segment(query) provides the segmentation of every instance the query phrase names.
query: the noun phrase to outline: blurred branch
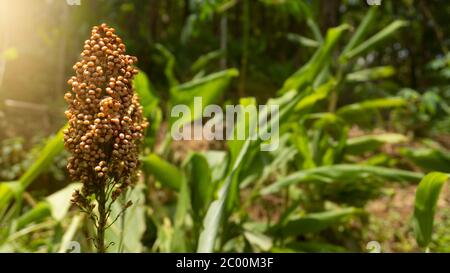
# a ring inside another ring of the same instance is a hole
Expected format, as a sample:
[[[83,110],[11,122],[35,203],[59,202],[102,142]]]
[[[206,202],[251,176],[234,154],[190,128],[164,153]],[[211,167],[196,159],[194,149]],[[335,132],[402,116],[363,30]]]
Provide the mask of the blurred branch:
[[[239,88],[239,97],[245,97],[246,81],[248,61],[248,49],[249,45],[250,25],[250,13],[249,0],[243,0],[243,10],[242,21],[243,37],[242,46],[241,67],[240,72],[241,74]]]
[[[19,108],[31,110],[42,111],[48,111],[48,106],[44,104],[39,104],[31,102],[19,101],[17,100],[7,99],[3,102],[6,107]]]
[[[227,65],[227,47],[228,27],[228,21],[227,14],[225,13],[221,16],[220,29],[220,46],[221,50],[223,53],[223,55],[220,61],[220,65],[222,70],[226,69]]]
[[[218,7],[217,10],[218,13],[222,13],[225,12],[230,9],[236,5],[238,1],[236,0],[231,0],[229,1],[228,1]]]

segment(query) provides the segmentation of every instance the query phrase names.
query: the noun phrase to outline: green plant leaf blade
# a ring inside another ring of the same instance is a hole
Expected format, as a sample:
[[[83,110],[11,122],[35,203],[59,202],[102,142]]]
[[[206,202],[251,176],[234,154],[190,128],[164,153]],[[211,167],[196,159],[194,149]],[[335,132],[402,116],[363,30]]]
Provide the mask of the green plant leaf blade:
[[[432,172],[423,178],[416,191],[414,214],[413,218],[414,228],[417,243],[422,247],[426,247],[430,243],[431,239],[434,219],[435,212],[440,192],[444,184],[449,178],[448,174],[436,172]]]
[[[382,41],[392,36],[399,29],[408,25],[407,21],[396,20],[368,39],[354,48],[346,52],[343,56],[344,59],[348,60],[356,57],[366,52],[377,45]]]
[[[380,67],[375,67],[364,69],[347,74],[346,79],[346,81],[351,82],[364,82],[378,80],[388,78],[393,76],[396,72],[395,68],[391,66],[378,66]]]
[[[32,223],[33,222],[37,222],[41,221],[47,217],[51,215],[51,207],[49,203],[45,202],[39,202],[36,206],[22,215],[17,219],[17,224],[16,228],[19,230]]]
[[[441,147],[441,149],[424,147],[414,148],[403,147],[405,148],[400,149],[400,154],[404,156],[413,162],[413,163],[427,171],[450,172],[450,152]]]
[[[179,190],[183,179],[183,175],[177,167],[166,161],[157,155],[155,154],[151,154],[141,159],[142,161],[144,170],[150,174],[154,175],[157,180],[161,182],[165,186],[166,186],[175,190]]]
[[[24,191],[32,182],[33,182],[35,178],[45,170],[46,170],[56,156],[63,151],[64,147],[63,136],[67,125],[58,131],[58,133],[46,142],[46,144],[40,153],[34,164],[21,176],[19,180]]]
[[[200,234],[198,242],[197,252],[213,252],[215,243],[220,227],[221,221],[225,213],[226,203],[228,201],[232,185],[237,186],[233,189],[238,189],[238,181],[234,181],[235,177],[239,173],[240,167],[246,158],[248,156],[251,144],[258,143],[258,140],[252,141],[249,136],[242,144],[239,144],[239,149],[236,153],[235,159],[231,160],[232,164],[230,164],[228,173],[218,193],[218,198],[211,203],[203,220],[203,226],[204,228]],[[294,109],[295,105],[304,97],[304,93],[299,94],[294,91],[291,91],[279,98],[270,100],[267,104],[277,104],[280,106],[279,119],[281,121],[289,115]],[[260,128],[260,130],[265,130],[265,126],[270,127],[276,118],[272,116],[269,122]],[[263,116],[270,115],[267,111],[261,113]],[[230,199],[237,197],[233,196]]]
[[[329,61],[331,52],[335,47],[345,31],[349,29],[349,25],[342,25],[337,27],[329,29],[327,33],[326,37],[322,44],[310,60],[285,81],[283,86],[279,92],[281,95],[289,91],[294,90],[300,91],[307,87],[308,84],[311,84],[316,77],[321,71],[325,66],[325,64]]]
[[[312,213],[301,216],[297,216],[290,219],[280,227],[276,226],[272,231],[283,235],[284,236],[295,236],[308,233],[315,233],[321,231],[350,216],[362,213],[361,209],[350,207],[352,208],[347,208],[315,213]]]
[[[24,191],[40,174],[46,170],[52,162],[55,157],[63,151],[64,147],[63,139],[64,131],[67,127],[67,124],[59,130],[57,134],[48,140],[35,161],[19,179],[14,185],[14,189],[16,194],[20,194],[20,192]],[[10,185],[4,185],[0,187],[0,208],[8,204],[10,200],[14,197],[14,193],[9,191],[12,189]]]
[[[337,114],[342,117],[349,118],[353,115],[357,115],[363,112],[379,109],[400,107],[406,105],[406,100],[402,98],[393,97],[389,98],[385,98],[368,100],[352,104],[347,105],[342,107],[337,110]]]
[[[288,244],[283,248],[276,248],[272,249],[272,252],[279,253],[335,253],[342,253],[348,251],[344,247],[337,245],[319,242],[293,242]]]
[[[346,153],[356,155],[362,154],[366,152],[373,151],[377,149],[384,144],[395,144],[407,142],[408,138],[404,135],[392,133],[384,133],[386,134],[370,135],[366,135],[352,138],[348,139],[346,144],[345,151]]]
[[[139,73],[134,77],[133,84],[137,94],[139,95],[140,103],[143,107],[143,112],[145,117],[149,117],[156,109],[158,105],[159,100],[153,87],[147,76],[143,71],[139,71]]]
[[[261,192],[262,195],[275,193],[288,186],[300,183],[332,183],[338,181],[356,181],[370,177],[392,181],[400,181],[419,182],[423,175],[419,173],[383,167],[363,165],[340,164],[329,166],[324,166],[295,172],[262,189]]]
[[[224,56],[225,54],[223,50],[214,50],[216,51],[212,51],[200,56],[191,66],[191,70],[194,72],[197,72],[205,68],[208,64],[214,60],[218,59]]]
[[[190,114],[185,114],[180,117],[172,115],[171,112],[170,124],[177,123],[172,126],[180,126],[202,117],[202,109],[211,104],[217,103],[233,78],[238,76],[239,72],[235,69],[229,69],[222,71],[179,85],[175,86],[170,89],[171,96],[170,103],[172,106],[177,105],[187,105]],[[195,98],[201,98],[201,109],[196,109]]]
[[[167,79],[170,86],[174,86],[178,85],[178,81],[175,76],[175,67],[176,61],[174,56],[164,45],[157,43],[159,44],[155,44],[155,47],[159,52],[166,60],[166,64],[164,69],[164,73]]]
[[[77,189],[81,188],[82,184],[80,183],[73,183],[47,197],[46,198],[47,203],[50,205],[52,217],[56,220],[59,221],[63,220],[67,213],[71,205],[71,199],[73,192]]]
[[[111,216],[108,220],[108,224],[111,225],[105,232],[105,240],[112,245],[106,250],[111,253],[118,253],[122,252],[131,253],[137,253],[142,252],[143,247],[141,240],[146,228],[145,215],[145,206],[144,204],[145,200],[144,191],[145,187],[142,183],[138,183],[133,189],[129,189],[126,196],[123,200],[131,201],[133,204],[124,211],[123,210],[124,203],[119,200],[113,203],[111,210]],[[117,217],[122,211],[124,214],[117,218]],[[113,220],[117,220],[113,224]]]
[[[195,218],[200,219],[206,211],[207,207],[211,201],[213,188],[211,171],[207,161],[205,157],[201,154],[197,153],[193,153],[189,158],[187,166],[189,175],[188,174],[189,185],[191,192],[191,200],[193,211]]]
[[[370,28],[376,16],[377,11],[378,7],[372,7],[367,13],[364,17],[363,21],[361,22],[356,31],[347,44],[342,53],[342,54],[346,54],[352,49],[360,43],[367,35],[368,31]]]

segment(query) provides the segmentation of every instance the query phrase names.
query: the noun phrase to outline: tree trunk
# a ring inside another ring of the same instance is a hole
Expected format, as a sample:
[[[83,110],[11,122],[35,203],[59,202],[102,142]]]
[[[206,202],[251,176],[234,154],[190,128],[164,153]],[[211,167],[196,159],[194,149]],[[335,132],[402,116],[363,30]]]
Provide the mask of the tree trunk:
[[[319,13],[319,17],[320,25],[322,33],[326,33],[327,29],[331,27],[337,26],[339,22],[339,9],[341,2],[341,0],[320,0]]]

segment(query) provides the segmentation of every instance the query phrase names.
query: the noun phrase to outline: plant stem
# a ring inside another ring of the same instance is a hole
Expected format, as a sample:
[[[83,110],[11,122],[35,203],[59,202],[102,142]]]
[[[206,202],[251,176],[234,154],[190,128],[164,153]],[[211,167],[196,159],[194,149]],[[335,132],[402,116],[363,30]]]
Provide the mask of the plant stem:
[[[118,252],[121,253],[123,252],[123,243],[125,226],[126,212],[126,210],[123,210],[120,217],[120,235],[118,248]],[[120,196],[121,200],[121,204],[124,208],[126,205],[126,193],[125,193]]]
[[[105,189],[103,188],[99,190],[98,201],[98,208],[99,216],[97,228],[97,233],[96,242],[97,252],[100,253],[105,253],[106,251],[104,239],[104,236],[106,227],[107,219],[106,200],[106,196]]]
[[[227,66],[227,45],[228,21],[226,12],[223,12],[225,13],[221,16],[220,27],[220,46],[222,53],[223,51],[223,56],[220,60],[220,63],[221,69],[225,70]]]

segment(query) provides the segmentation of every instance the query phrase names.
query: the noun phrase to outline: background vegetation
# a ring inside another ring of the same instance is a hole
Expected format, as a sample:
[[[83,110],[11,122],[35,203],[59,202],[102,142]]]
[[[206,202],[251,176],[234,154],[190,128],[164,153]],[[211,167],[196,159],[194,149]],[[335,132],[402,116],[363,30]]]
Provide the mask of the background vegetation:
[[[150,125],[142,154],[142,178],[128,195],[135,204],[108,229],[109,252],[172,252],[176,251],[317,252],[371,251],[372,241],[377,241],[385,252],[449,251],[450,212],[448,191],[444,186],[450,171],[450,77],[449,2],[444,0],[419,0],[383,1],[379,7],[370,7],[364,1],[344,0],[148,0],[82,0],[79,7],[55,0],[13,1],[0,0],[0,182],[0,252],[57,252],[76,251],[93,252],[92,233],[87,217],[70,206],[71,193],[80,185],[68,179],[65,167],[67,154],[63,150],[62,133],[65,105],[63,98],[72,67],[92,26],[104,22],[116,28],[130,54],[138,57],[140,73],[134,83]],[[280,148],[272,152],[260,152],[258,141],[248,139],[241,141],[173,141],[170,137],[170,106],[180,103],[191,105],[194,96],[202,96],[205,103],[230,104],[280,104]],[[121,211],[118,203],[114,213]]]

